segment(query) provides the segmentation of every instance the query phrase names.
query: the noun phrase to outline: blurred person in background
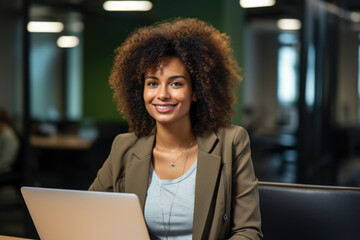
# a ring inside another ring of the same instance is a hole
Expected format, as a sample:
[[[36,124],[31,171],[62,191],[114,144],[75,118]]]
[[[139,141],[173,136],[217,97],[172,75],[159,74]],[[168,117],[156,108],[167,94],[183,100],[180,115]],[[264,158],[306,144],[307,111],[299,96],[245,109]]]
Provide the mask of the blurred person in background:
[[[0,107],[0,173],[10,172],[14,163],[16,160],[20,146],[20,141],[13,127],[12,128],[12,123],[11,119],[7,113],[4,109]]]

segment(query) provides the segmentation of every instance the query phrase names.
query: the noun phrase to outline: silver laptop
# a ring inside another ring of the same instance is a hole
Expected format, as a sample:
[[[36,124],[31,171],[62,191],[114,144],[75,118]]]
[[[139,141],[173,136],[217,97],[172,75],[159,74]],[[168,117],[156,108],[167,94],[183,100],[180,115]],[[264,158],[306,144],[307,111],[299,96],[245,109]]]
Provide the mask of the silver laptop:
[[[21,192],[41,240],[110,240],[114,239],[119,240],[123,239],[142,240],[150,240],[138,197],[134,194],[85,191],[69,190],[44,188],[26,187],[22,187]]]

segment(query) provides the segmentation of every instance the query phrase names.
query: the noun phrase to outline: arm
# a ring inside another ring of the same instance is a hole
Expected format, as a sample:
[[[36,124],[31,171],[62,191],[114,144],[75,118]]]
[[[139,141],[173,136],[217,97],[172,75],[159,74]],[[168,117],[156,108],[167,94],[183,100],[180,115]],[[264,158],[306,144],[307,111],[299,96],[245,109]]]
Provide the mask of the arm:
[[[233,146],[235,151],[232,168],[232,209],[231,207],[232,215],[232,235],[230,239],[242,239],[246,240],[259,239],[262,237],[261,228],[261,220],[259,204],[259,198],[257,186],[258,182],[255,176],[251,156],[250,143],[248,133],[242,128],[238,128],[233,141]]]
[[[96,191],[109,191],[124,192],[124,172],[126,167],[126,163],[129,158],[129,155],[131,155],[132,151],[129,151],[133,145],[136,139],[135,134],[125,133],[117,136],[113,142],[110,153],[104,164],[98,172],[96,178],[92,184],[89,188],[89,190]]]
[[[91,185],[88,190],[93,191],[113,191],[113,183],[112,178],[113,180],[112,168],[111,164],[112,160],[112,154],[115,143],[115,141],[114,140],[111,150],[110,154],[98,172],[96,177],[94,181]]]
[[[122,149],[127,141],[124,141],[124,138],[126,138],[126,134],[120,134],[113,141],[110,153],[103,165],[98,172],[96,177],[94,181],[89,188],[90,191],[118,191],[114,187],[116,179],[113,178],[119,178],[120,170],[116,165],[119,165],[122,160],[121,152],[125,151]],[[113,173],[115,167],[118,169],[117,173]]]

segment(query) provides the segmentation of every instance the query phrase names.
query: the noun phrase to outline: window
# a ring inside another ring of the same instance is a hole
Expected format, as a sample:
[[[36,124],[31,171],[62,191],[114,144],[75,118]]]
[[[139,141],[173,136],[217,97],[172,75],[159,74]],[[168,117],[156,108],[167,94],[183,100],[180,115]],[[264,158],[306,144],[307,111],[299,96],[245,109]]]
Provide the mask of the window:
[[[297,102],[298,94],[298,70],[299,54],[297,50],[296,45],[298,42],[297,35],[293,33],[280,33],[279,36],[279,42],[280,44],[278,52],[278,81],[277,92],[278,100],[279,104],[285,106],[292,105]]]

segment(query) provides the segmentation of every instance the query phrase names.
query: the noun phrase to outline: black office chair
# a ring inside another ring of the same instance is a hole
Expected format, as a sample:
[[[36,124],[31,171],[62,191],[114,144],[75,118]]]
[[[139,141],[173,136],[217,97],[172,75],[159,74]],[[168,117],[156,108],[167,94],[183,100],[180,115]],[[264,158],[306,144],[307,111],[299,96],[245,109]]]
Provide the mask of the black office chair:
[[[264,240],[349,240],[360,239],[360,188],[336,187],[278,183],[260,182],[259,186],[260,204],[262,220],[262,228],[264,236]]]

